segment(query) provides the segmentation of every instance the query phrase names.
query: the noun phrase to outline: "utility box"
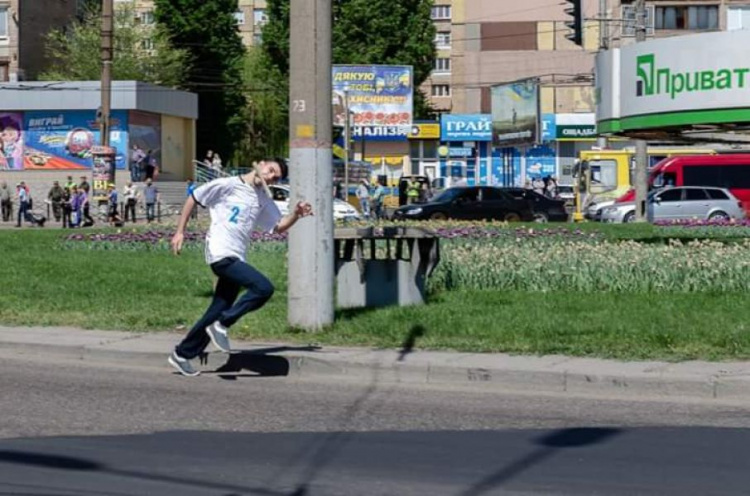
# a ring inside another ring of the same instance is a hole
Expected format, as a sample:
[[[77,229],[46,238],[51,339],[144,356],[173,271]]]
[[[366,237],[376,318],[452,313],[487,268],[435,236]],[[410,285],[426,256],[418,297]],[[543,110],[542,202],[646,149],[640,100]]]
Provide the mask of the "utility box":
[[[337,228],[334,233],[335,251],[335,264],[337,291],[337,305],[341,308],[374,307],[393,305],[403,306],[425,303],[425,282],[439,262],[439,239],[432,230],[398,226],[381,228],[372,227],[364,228]]]

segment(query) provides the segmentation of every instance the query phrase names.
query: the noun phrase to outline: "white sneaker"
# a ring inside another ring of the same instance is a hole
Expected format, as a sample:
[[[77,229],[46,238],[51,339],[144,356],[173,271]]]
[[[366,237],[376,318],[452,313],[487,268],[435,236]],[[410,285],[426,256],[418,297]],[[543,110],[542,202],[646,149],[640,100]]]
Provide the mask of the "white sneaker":
[[[184,376],[196,376],[200,374],[200,372],[194,369],[192,365],[189,360],[179,356],[175,351],[168,357],[168,362],[175,368]]]
[[[229,330],[217,321],[207,327],[206,331],[215,347],[224,352],[229,353],[231,350],[230,343],[227,334]]]

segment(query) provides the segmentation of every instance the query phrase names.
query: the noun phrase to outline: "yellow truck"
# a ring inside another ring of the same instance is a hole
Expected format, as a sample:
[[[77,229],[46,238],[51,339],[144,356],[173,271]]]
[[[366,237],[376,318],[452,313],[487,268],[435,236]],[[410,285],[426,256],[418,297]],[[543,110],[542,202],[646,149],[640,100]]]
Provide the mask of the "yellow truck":
[[[623,149],[589,150],[581,151],[574,172],[577,190],[576,194],[574,220],[581,220],[585,218],[596,219],[596,213],[605,201],[609,205],[616,199],[626,193],[632,186],[635,167],[635,147],[628,147]],[[712,149],[688,148],[648,147],[648,164],[649,168],[665,158],[681,155],[713,155],[718,153]]]

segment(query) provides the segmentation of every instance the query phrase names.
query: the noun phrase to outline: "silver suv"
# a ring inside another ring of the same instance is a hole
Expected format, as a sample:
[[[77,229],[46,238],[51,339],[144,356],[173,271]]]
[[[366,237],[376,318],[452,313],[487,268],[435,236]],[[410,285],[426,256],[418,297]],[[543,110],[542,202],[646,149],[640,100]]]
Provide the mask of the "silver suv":
[[[685,219],[718,220],[740,219],[746,217],[741,204],[728,189],[708,187],[674,187],[654,191],[649,194],[647,202],[648,221],[664,221]],[[602,211],[602,222],[624,223],[631,222],[635,219],[635,202],[615,203]]]

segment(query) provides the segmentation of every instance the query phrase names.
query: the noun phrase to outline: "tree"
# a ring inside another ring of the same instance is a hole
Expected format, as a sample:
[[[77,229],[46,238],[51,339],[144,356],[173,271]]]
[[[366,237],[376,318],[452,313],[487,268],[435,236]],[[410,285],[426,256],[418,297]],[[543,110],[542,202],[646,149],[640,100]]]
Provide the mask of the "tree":
[[[118,5],[115,12],[114,51],[112,70],[114,80],[138,80],[175,88],[185,79],[189,65],[189,54],[184,50],[174,48],[161,30],[153,26],[141,26],[136,20],[134,9],[128,4]],[[45,56],[50,62],[48,69],[38,76],[42,80],[98,80],[101,76],[101,15],[99,7],[92,4],[82,10],[80,18],[72,23],[67,29],[54,29],[46,35]]]
[[[245,52],[234,15],[237,9],[237,0],[155,0],[155,17],[158,24],[164,27],[170,40],[174,45],[188,50],[192,57],[192,63],[187,81],[183,85],[184,89],[197,93],[199,97],[199,119],[197,125],[197,144],[199,156],[203,156],[208,149],[219,152],[225,159],[232,157],[235,147],[246,128],[244,111],[246,100],[243,91],[242,72]]]
[[[333,0],[332,60],[334,64],[385,64],[413,66],[415,91],[415,117],[427,118],[432,111],[425,97],[418,88],[429,75],[433,67],[436,54],[434,46],[435,28],[430,16],[433,0]],[[267,0],[268,21],[263,30],[263,48],[271,64],[287,79],[289,71],[289,0]]]
[[[277,68],[271,66],[263,50],[257,47],[251,47],[248,51],[245,61],[243,73],[243,78],[247,102],[245,113],[246,130],[237,150],[237,156],[247,162],[273,156],[286,156],[288,152],[288,128],[287,117],[280,109],[284,108],[288,99],[288,84]]]

